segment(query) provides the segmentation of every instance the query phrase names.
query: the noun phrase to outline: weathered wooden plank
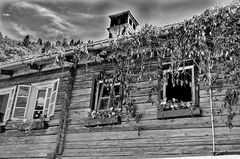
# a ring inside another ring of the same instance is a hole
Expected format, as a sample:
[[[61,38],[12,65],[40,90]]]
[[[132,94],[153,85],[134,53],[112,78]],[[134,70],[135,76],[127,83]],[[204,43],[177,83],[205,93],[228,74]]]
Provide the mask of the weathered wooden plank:
[[[154,138],[150,139],[146,139],[126,140],[107,140],[101,141],[81,142],[66,142],[66,144],[65,148],[68,149],[84,149],[89,148],[93,149],[108,148],[119,148],[123,147],[127,148],[148,147],[164,147],[173,146],[177,147],[184,146],[190,146],[207,145],[211,145],[212,141],[210,136],[207,136],[203,137],[196,137],[190,138],[190,139],[186,137],[176,138],[168,138],[170,137],[160,140],[155,140]],[[240,145],[239,143],[240,139],[236,139],[236,137],[235,138],[216,140],[216,145],[222,146],[223,145],[228,145],[229,143],[237,145]]]
[[[28,151],[30,150],[25,149],[27,150],[15,151],[1,151],[0,149],[0,158],[25,158],[46,157],[48,153],[49,153],[53,150],[50,149],[38,150],[35,149],[35,150]]]
[[[35,144],[27,143],[25,144],[14,144],[10,145],[10,144],[5,145],[1,145],[0,147],[0,151],[9,151],[13,152],[15,151],[30,150],[28,151],[37,150],[52,149],[55,147],[56,143],[47,143]]]
[[[79,102],[73,101],[75,102],[72,101],[70,105],[70,109],[82,109],[89,108],[90,104],[90,101],[85,101]]]
[[[167,136],[176,137],[183,136],[187,136],[191,137],[196,136],[204,136],[209,135],[211,134],[211,130],[208,128],[203,128],[199,129],[186,129],[166,130],[152,130],[142,131],[141,135],[140,136],[134,131],[114,132],[94,132],[94,136],[92,133],[81,133],[81,138],[77,138],[76,140],[76,136],[79,135],[78,133],[70,134],[66,137],[66,141],[82,141],[101,140],[121,140],[141,138],[158,138],[156,139],[164,138]]]
[[[75,89],[74,89],[72,93],[72,97],[84,95],[90,95],[91,93],[91,88],[80,88],[79,90]]]
[[[46,143],[55,143],[57,138],[57,135],[53,135],[37,136],[32,136],[16,137],[9,137],[7,134],[3,133],[2,135],[1,133],[0,140],[0,145],[3,145],[7,143],[13,143],[22,144],[20,143],[24,144],[29,143],[29,144],[31,143],[35,144]]]
[[[65,149],[65,154],[68,154],[68,156],[87,156],[91,157],[98,156],[98,157],[105,156],[129,156],[138,154],[139,156],[150,155],[162,155],[169,154],[167,155],[180,154],[200,154],[204,153],[206,154],[210,154],[212,149],[211,145],[204,145],[202,146],[201,145],[192,147],[189,150],[189,146],[182,146],[177,148],[173,146],[171,147],[141,147],[141,146],[133,148],[124,147],[118,148],[113,148],[93,149]]]
[[[73,89],[74,87],[74,90],[77,89],[91,88],[92,84],[92,80],[88,80],[90,81],[82,81],[84,82],[79,81],[75,81]]]
[[[72,102],[76,102],[89,101],[90,99],[90,94],[87,94],[85,95],[73,96],[71,100]]]
[[[22,137],[28,135],[34,136],[45,135],[54,135],[58,133],[59,128],[58,126],[54,126],[52,127],[47,128],[49,129],[33,130],[26,132],[28,131],[21,131],[17,130],[17,128],[10,130],[5,131],[5,135],[12,137]]]
[[[77,133],[98,132],[102,132],[129,131],[138,131],[139,129],[144,131],[147,130],[159,130],[178,129],[199,128],[207,128],[211,129],[211,126],[210,117],[194,117],[192,118],[180,118],[176,119],[160,120],[154,119],[156,120],[150,120],[142,119],[137,123],[134,121],[127,122],[125,121],[120,124],[121,125],[108,126],[92,128],[87,128],[83,127],[83,125],[82,121],[76,122],[70,122],[68,129],[68,133]],[[221,119],[221,117],[217,116],[219,117],[215,117],[214,127],[226,127],[226,125],[224,119],[226,120],[226,118]],[[236,126],[240,126],[240,122],[239,124],[240,118],[238,117],[233,119],[233,125]]]
[[[94,136],[92,133],[81,133],[81,138],[76,138],[75,136],[79,135],[78,133],[70,134],[69,133],[65,141],[82,141],[101,140],[116,140],[127,139],[146,138],[156,138],[158,139],[168,137],[174,138],[175,137],[186,136],[190,137],[199,136],[210,136],[211,134],[211,128],[191,128],[187,129],[176,129],[156,130],[151,130],[141,131],[141,135],[139,137],[136,132],[132,131],[116,132],[94,132]],[[239,133],[240,127],[234,127],[231,131],[226,127],[215,127],[216,135],[222,136],[220,135],[236,135]]]

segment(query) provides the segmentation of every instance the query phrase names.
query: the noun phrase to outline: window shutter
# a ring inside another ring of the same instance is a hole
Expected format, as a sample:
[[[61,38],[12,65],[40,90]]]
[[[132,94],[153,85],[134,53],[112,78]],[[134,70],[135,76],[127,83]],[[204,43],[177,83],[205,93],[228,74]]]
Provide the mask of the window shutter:
[[[26,114],[26,111],[29,99],[31,88],[31,86],[27,85],[19,85],[18,88],[16,95],[16,97],[14,107],[13,114],[12,116],[13,120],[16,119],[20,119],[20,120],[25,118]]]
[[[3,121],[6,122],[8,120],[9,120],[10,115],[13,102],[15,93],[16,87],[13,87],[10,91],[8,100],[5,112],[4,119]]]
[[[89,108],[92,110],[94,110],[95,106],[95,100],[97,99],[96,95],[96,91],[97,87],[96,89],[97,86],[96,86],[99,79],[99,77],[100,76],[96,75],[93,77],[91,91],[90,104]]]
[[[56,102],[58,89],[59,83],[59,79],[57,79],[57,80],[53,82],[51,95],[50,102],[48,110],[48,117],[53,116],[54,114]]]

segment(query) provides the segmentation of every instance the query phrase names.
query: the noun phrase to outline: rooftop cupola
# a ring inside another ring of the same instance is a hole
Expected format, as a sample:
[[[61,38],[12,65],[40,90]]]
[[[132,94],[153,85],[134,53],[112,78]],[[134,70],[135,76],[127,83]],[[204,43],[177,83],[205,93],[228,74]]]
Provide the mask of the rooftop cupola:
[[[135,32],[137,27],[139,24],[135,17],[132,14],[129,10],[127,11],[122,12],[112,15],[108,16],[110,17],[110,27],[107,29],[109,33],[109,38],[114,38],[125,35],[128,35]]]

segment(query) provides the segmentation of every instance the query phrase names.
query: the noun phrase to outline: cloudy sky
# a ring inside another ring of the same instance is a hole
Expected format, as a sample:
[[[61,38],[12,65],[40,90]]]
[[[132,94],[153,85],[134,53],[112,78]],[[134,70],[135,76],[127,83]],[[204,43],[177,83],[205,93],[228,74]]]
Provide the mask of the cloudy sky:
[[[90,40],[98,40],[107,38],[108,36],[106,28],[109,27],[109,15],[122,11],[129,10],[133,13],[140,23],[139,29],[145,24],[152,24],[157,26],[161,26],[182,21],[185,19],[190,19],[192,16],[201,14],[205,10],[214,6],[225,5],[232,0],[0,0],[0,11],[1,15],[0,20],[0,30],[3,34],[16,39],[22,39],[25,35],[29,34],[33,40],[40,37],[45,40],[53,40],[66,38],[69,39],[80,39],[85,41]]]

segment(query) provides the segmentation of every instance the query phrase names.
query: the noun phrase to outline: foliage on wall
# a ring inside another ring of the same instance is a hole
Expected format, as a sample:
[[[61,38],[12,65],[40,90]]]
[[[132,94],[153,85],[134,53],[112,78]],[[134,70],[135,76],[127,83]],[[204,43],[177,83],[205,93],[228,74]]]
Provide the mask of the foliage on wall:
[[[124,94],[123,105],[126,105],[126,112],[135,112],[134,101],[132,100],[130,90],[132,89],[131,84],[134,80],[140,81],[144,78],[146,78],[150,81],[155,79],[162,80],[162,64],[164,59],[168,58],[171,63],[171,73],[176,74],[179,67],[184,64],[185,59],[192,59],[198,68],[201,75],[197,77],[197,81],[204,83],[209,93],[210,100],[212,97],[212,89],[218,84],[219,80],[223,80],[222,88],[223,87],[230,84],[232,85],[232,91],[239,88],[239,70],[240,66],[239,54],[240,44],[239,31],[240,23],[238,19],[240,18],[240,7],[239,2],[235,2],[225,7],[206,10],[203,14],[185,22],[163,28],[158,28],[151,25],[146,25],[138,32],[129,37],[125,37],[118,39],[110,40],[109,47],[108,47],[98,54],[87,54],[98,62],[108,61],[112,61],[121,78],[124,85]],[[149,67],[153,58],[158,59],[158,72],[157,76],[152,74]],[[227,124],[228,126],[229,124],[232,112],[228,117]],[[102,52],[104,52],[105,56],[102,56]],[[161,86],[157,88],[161,90]],[[213,105],[211,101],[209,105]]]
[[[99,62],[111,61],[124,86],[124,94],[122,103],[126,110],[126,114],[130,114],[131,117],[139,118],[140,114],[137,114],[137,108],[131,96],[132,85],[133,82],[137,82],[148,79],[149,81],[156,80],[160,81],[156,87],[156,91],[161,90],[163,81],[162,74],[162,66],[164,59],[169,59],[171,64],[170,68],[173,75],[177,73],[180,66],[184,65],[184,62],[187,58],[193,60],[201,75],[197,77],[197,81],[204,83],[209,93],[210,105],[213,106],[212,101],[212,89],[219,84],[219,81],[223,80],[222,88],[231,84],[231,91],[238,92],[240,80],[240,75],[239,71],[240,65],[239,53],[240,49],[240,20],[240,6],[239,2],[234,2],[226,7],[209,9],[201,15],[184,22],[160,28],[150,25],[146,25],[138,32],[128,37],[124,37],[117,39],[111,39],[108,47],[101,50],[97,53],[90,53],[87,48],[88,44],[81,43],[76,46],[70,48],[76,52],[71,62],[78,63],[81,61],[86,61],[86,67],[89,59]],[[64,53],[67,49],[57,48],[49,51],[48,54],[57,53],[56,63],[61,66],[66,58]],[[157,58],[158,64],[158,74],[151,74],[151,60]],[[228,111],[227,127],[229,126],[234,116],[232,111]],[[226,104],[223,106],[230,108],[231,104]],[[226,98],[230,94],[226,93]],[[158,104],[160,105],[160,99]]]

